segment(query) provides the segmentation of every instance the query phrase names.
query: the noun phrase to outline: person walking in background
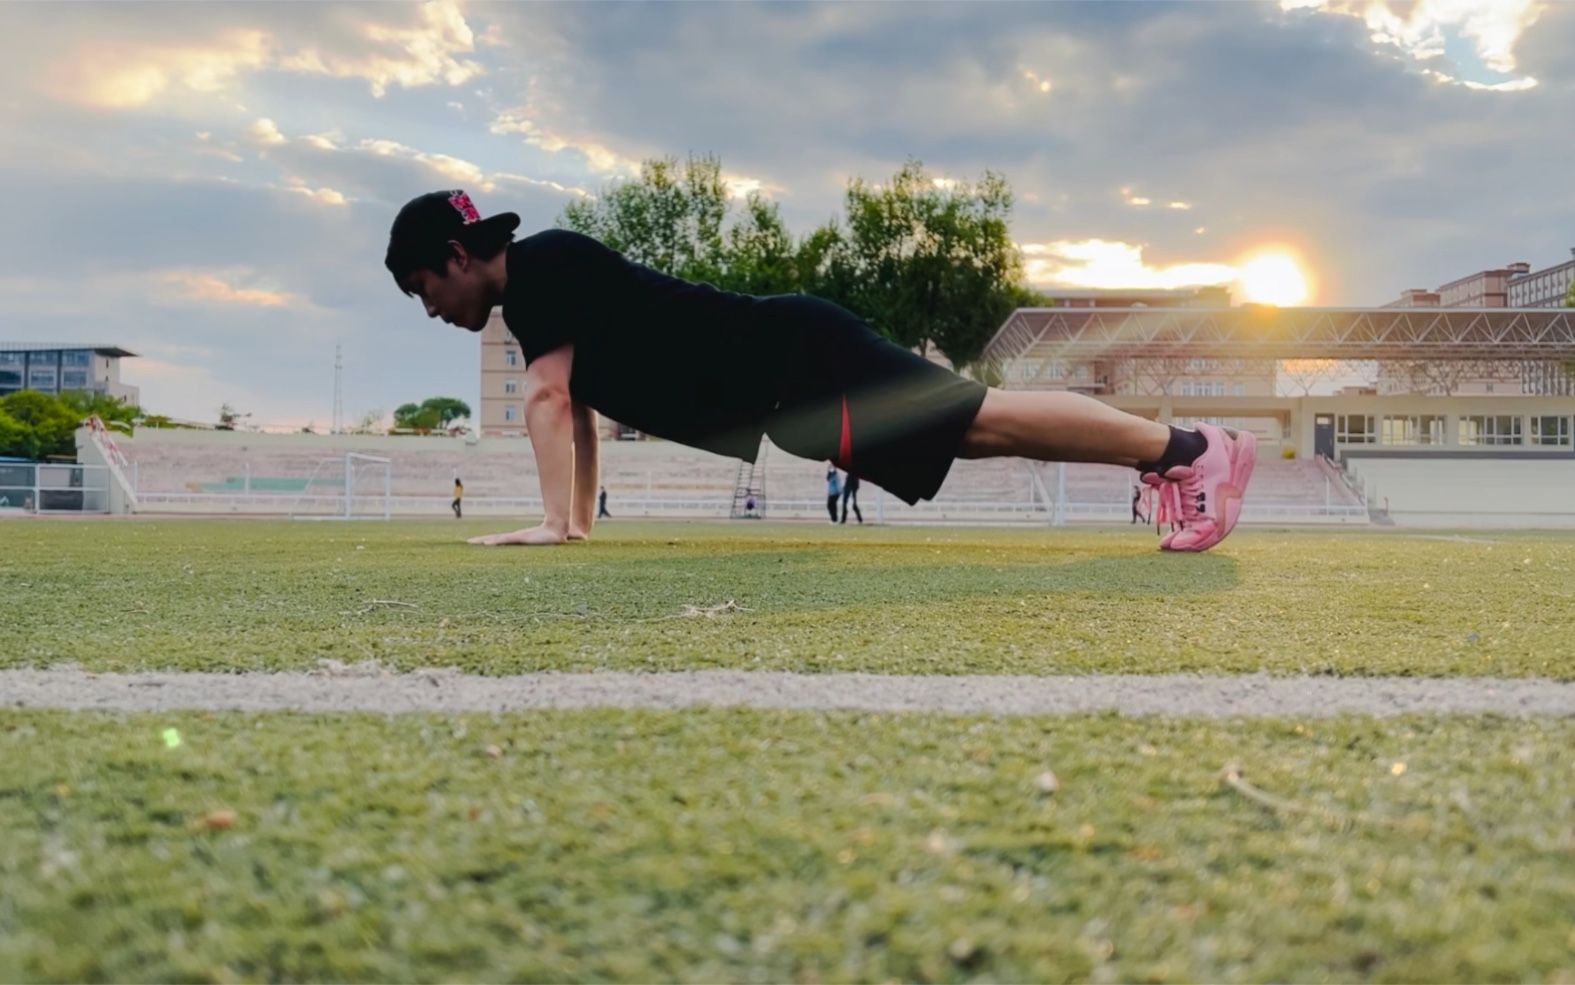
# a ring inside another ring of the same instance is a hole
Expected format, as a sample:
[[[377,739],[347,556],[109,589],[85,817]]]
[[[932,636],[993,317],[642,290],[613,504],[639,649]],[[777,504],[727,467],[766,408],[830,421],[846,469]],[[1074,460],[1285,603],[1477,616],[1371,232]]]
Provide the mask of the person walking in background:
[[[846,524],[850,502],[858,523],[862,524],[862,515],[857,502],[857,493],[861,483],[857,475],[850,471],[846,473],[841,499],[842,507],[840,522]]]
[[[457,519],[462,518],[463,485],[459,477],[456,475],[454,480],[453,501],[452,499],[451,507]]]
[[[1136,524],[1141,523],[1146,525],[1148,519],[1143,512],[1141,506],[1144,490],[1142,486],[1133,486],[1132,511],[1132,516],[1131,523]]]
[[[600,488],[598,499],[598,511],[597,518],[611,518],[611,514],[607,511],[607,492],[604,486]]]
[[[839,473],[834,465],[829,465],[826,475],[827,487],[827,505],[831,523],[838,523],[838,504],[841,493]]]

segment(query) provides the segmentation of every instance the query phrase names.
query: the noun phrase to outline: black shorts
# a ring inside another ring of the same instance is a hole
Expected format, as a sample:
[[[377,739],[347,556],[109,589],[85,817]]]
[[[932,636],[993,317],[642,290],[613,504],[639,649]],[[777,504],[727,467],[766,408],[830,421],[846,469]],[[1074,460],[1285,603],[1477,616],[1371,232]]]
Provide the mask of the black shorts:
[[[964,438],[983,402],[988,389],[887,340],[846,309],[812,297],[771,298],[773,327],[782,332],[785,365],[776,408],[766,421],[766,432],[776,445],[797,456],[818,461],[829,461],[911,504],[934,497],[946,477]]]

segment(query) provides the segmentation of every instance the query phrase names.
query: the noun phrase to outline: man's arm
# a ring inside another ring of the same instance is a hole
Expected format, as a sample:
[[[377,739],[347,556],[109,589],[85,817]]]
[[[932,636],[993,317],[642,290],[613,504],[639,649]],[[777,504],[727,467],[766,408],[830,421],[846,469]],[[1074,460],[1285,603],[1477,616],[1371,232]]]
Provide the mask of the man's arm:
[[[469,543],[489,545],[521,544],[532,545],[561,544],[568,538],[571,524],[571,499],[574,476],[574,421],[569,386],[573,355],[573,345],[565,345],[530,362],[526,371],[525,421],[536,459],[545,516],[541,525],[508,533],[472,538]]]
[[[594,524],[596,495],[599,484],[599,441],[597,414],[593,408],[572,400],[571,409],[573,424],[573,489],[569,531],[569,539],[587,539]]]

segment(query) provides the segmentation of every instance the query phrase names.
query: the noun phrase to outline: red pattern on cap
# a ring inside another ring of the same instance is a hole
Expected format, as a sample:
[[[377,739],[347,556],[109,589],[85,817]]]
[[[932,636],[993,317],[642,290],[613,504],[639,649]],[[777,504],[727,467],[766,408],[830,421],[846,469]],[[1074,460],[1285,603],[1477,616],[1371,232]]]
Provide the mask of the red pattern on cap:
[[[448,201],[461,215],[465,225],[481,221],[479,213],[466,193],[462,191],[456,191],[450,195]]]

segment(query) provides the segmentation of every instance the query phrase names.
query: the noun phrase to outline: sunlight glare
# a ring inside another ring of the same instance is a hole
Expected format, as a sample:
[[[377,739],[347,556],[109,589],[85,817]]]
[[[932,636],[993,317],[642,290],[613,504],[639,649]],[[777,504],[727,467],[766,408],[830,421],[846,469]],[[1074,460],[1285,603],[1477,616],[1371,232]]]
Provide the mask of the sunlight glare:
[[[1241,300],[1246,302],[1284,306],[1299,305],[1309,298],[1307,279],[1294,258],[1278,252],[1255,256],[1240,267],[1237,280],[1241,291]]]

